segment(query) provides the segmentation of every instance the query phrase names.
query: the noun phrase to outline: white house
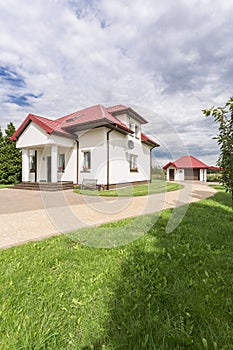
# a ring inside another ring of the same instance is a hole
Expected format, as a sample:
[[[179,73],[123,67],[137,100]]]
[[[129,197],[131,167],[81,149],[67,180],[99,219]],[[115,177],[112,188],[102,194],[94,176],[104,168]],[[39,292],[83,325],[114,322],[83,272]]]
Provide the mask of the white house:
[[[151,180],[151,152],[153,148],[159,146],[156,142],[141,132],[142,125],[148,122],[144,118],[131,108],[123,105],[119,105],[107,108],[101,105],[96,105],[54,120],[35,115],[29,114],[11,138],[12,141],[16,141],[16,147],[22,149],[22,182],[53,183],[71,181],[75,184],[81,184],[84,179],[96,179],[98,184],[102,184],[109,188],[120,184],[145,182]]]
[[[175,161],[167,163],[167,164],[162,168],[167,170],[167,181],[175,181],[192,180],[207,181],[207,169],[210,167],[204,163],[196,158],[192,156],[183,156]]]

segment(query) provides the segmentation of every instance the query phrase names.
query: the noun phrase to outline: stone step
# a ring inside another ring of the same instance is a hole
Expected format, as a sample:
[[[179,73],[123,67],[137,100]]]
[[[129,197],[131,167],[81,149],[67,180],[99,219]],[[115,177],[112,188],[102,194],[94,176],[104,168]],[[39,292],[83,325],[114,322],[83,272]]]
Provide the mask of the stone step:
[[[42,183],[30,182],[22,182],[10,188],[15,189],[31,190],[44,191],[60,191],[64,190],[73,189],[73,182],[71,181],[66,181],[64,182],[50,183],[46,183],[40,182]]]

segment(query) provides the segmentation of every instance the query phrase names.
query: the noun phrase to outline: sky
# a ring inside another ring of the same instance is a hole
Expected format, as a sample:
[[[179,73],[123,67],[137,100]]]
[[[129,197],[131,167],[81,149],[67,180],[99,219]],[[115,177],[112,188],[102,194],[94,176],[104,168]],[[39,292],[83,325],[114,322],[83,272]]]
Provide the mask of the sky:
[[[132,106],[149,121],[144,130],[162,146],[155,150],[156,162],[160,166],[183,155],[193,155],[209,165],[215,165],[218,155],[218,146],[213,137],[217,132],[217,128],[212,119],[204,117],[202,109],[224,104],[232,94],[233,74],[233,0],[136,0],[132,1],[126,0],[0,0],[0,126],[4,129],[11,120],[17,128],[28,114],[32,113],[54,119],[92,105],[101,104],[108,106],[121,103]]]

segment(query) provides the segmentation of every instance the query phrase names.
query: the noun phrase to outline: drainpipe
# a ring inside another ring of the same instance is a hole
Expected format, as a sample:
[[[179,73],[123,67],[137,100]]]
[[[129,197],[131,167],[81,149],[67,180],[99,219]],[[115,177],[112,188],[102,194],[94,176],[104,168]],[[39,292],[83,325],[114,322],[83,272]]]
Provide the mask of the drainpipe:
[[[153,148],[150,148],[150,184],[152,181],[152,152]]]
[[[109,190],[109,172],[110,166],[109,161],[110,163],[109,156],[109,134],[115,129],[110,129],[107,133],[107,190]]]
[[[76,171],[77,172],[76,174],[76,178],[77,184],[78,186],[79,176],[79,142],[80,141],[76,140],[76,144],[77,156]]]
[[[35,182],[37,182],[37,150],[35,150]]]

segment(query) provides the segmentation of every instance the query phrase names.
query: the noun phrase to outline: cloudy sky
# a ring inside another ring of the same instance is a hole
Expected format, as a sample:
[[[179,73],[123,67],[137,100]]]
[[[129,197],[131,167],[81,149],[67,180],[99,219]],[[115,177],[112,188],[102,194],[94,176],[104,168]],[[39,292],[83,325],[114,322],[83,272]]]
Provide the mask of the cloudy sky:
[[[211,119],[203,116],[201,109],[223,104],[232,95],[233,73],[233,0],[136,0],[132,1],[124,0],[0,0],[0,124],[3,130],[10,120],[18,127],[29,112],[54,119],[85,107],[100,103],[107,106],[120,103],[132,105],[150,121],[145,130],[162,145],[157,152],[158,163],[162,164],[183,154],[191,154],[209,164],[215,164],[218,154],[218,146],[212,138],[218,131]]]

